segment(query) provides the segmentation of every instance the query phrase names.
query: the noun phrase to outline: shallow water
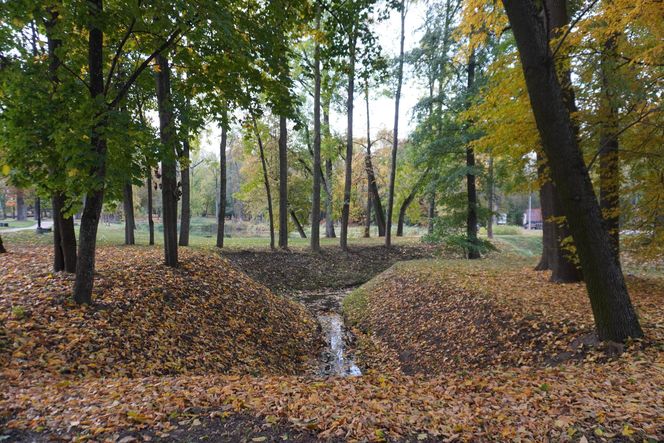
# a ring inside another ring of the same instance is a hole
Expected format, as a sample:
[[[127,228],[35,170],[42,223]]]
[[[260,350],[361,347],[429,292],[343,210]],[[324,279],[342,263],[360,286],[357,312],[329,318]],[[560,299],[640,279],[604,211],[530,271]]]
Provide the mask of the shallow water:
[[[321,370],[322,375],[333,376],[358,376],[362,374],[358,366],[356,365],[352,356],[346,352],[346,343],[349,339],[348,335],[350,334],[344,325],[343,318],[337,313],[330,312],[318,314],[318,319],[329,347],[323,351],[322,360],[323,366]]]
[[[345,327],[341,311],[341,301],[353,288],[335,290],[322,290],[293,294],[294,298],[305,305],[317,317],[327,344],[320,357],[320,364],[319,375],[326,376],[358,376],[362,374],[360,368],[355,364],[352,354],[349,349],[348,344],[353,342],[353,334]]]

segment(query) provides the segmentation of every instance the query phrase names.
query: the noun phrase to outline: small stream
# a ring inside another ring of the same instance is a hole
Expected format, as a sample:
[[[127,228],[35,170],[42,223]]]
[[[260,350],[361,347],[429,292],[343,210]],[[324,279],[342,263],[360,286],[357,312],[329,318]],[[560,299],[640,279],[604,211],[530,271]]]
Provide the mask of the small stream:
[[[346,295],[351,292],[353,288],[344,289],[310,291],[292,294],[293,298],[302,303],[316,316],[322,329],[327,345],[321,354],[318,375],[325,376],[358,376],[362,374],[360,368],[355,364],[353,356],[348,350],[348,345],[353,342],[355,336],[345,327],[341,311],[341,302]]]

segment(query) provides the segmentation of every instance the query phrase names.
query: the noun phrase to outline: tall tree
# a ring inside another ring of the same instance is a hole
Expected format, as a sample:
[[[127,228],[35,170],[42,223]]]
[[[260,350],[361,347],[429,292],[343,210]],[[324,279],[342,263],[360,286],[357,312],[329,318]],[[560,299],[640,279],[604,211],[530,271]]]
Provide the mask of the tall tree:
[[[347,73],[348,77],[346,110],[347,116],[347,127],[346,140],[344,187],[341,218],[340,235],[340,245],[342,250],[347,250],[348,232],[348,225],[349,221],[352,180],[353,138],[353,117],[355,82],[355,69],[357,45],[357,35],[354,27],[348,33],[348,69]]]
[[[403,77],[404,53],[405,31],[405,19],[406,15],[405,0],[402,0],[399,7],[401,23],[400,44],[400,48],[397,72],[397,84],[395,96],[395,105],[394,122],[392,146],[390,176],[388,194],[385,240],[385,246],[391,246],[391,235],[392,219],[394,203],[394,193],[397,163],[398,138],[399,110]]]
[[[149,245],[154,245],[155,240],[154,237],[153,201],[153,197],[152,188],[153,184],[152,179],[152,169],[148,168],[146,184],[147,190],[147,212],[148,218],[149,240]]]
[[[478,224],[475,161],[475,156],[473,147],[469,144],[466,147],[466,185],[467,197],[466,230],[467,240],[469,244],[468,255],[468,259],[477,259],[481,257],[477,246]],[[467,92],[470,97],[474,87],[476,63],[474,48],[470,53],[467,68]]]
[[[320,201],[321,179],[321,120],[320,115],[321,101],[320,44],[317,37],[315,37],[314,46],[314,84],[313,117],[314,121],[313,162],[312,172],[313,180],[311,221],[311,229],[310,246],[312,251],[317,252],[320,250]],[[321,31],[321,0],[316,0],[316,8],[315,29],[317,33]]]
[[[226,155],[227,143],[227,132],[225,118],[223,118],[221,126],[221,134],[219,151],[220,159],[219,190],[219,209],[217,215],[217,231],[216,246],[220,248],[224,247],[224,235],[226,212],[227,188],[227,159]]]
[[[365,96],[367,127],[367,134],[365,160],[365,168],[367,176],[368,186],[368,200],[373,206],[376,223],[378,230],[379,237],[385,236],[385,217],[381,201],[377,182],[372,160],[372,145],[370,125],[369,90],[368,77],[365,81]],[[370,211],[367,211],[367,216],[370,222]]]
[[[180,231],[179,242],[179,246],[189,246],[189,239],[191,216],[191,196],[190,173],[190,148],[188,124],[185,121],[182,133],[182,150],[179,163],[180,163],[181,202]]]
[[[164,252],[166,265],[172,267],[178,267],[177,218],[177,202],[178,198],[176,150],[177,143],[173,105],[171,94],[170,75],[170,68],[168,60],[164,54],[156,56],[158,71],[156,75],[157,93],[161,147],[161,179],[162,201],[162,215],[164,238]]]
[[[553,182],[559,192],[560,199],[578,252],[593,312],[598,335],[601,340],[623,341],[630,337],[637,338],[644,335],[628,294],[620,264],[611,245],[609,235],[603,223],[601,212],[578,144],[570,114],[564,99],[564,94],[557,76],[552,50],[549,45],[547,30],[535,3],[531,0],[503,0],[518,49],[532,109],[549,165]]]
[[[275,250],[274,218],[270,184],[268,174],[264,147],[261,135],[257,124],[256,117],[252,115],[252,120],[255,137],[258,144],[264,184],[266,192],[268,211],[270,238],[270,249]]]
[[[288,224],[288,159],[287,155],[288,145],[287,120],[286,116],[282,115],[279,119],[279,206],[279,239],[278,243],[280,248],[284,249],[288,249],[288,237],[289,233]]]

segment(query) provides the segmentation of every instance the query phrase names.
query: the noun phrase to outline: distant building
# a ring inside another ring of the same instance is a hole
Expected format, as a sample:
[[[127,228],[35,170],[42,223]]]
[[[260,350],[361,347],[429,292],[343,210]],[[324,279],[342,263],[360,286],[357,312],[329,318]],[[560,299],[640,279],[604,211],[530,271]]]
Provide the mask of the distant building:
[[[501,225],[506,225],[507,223],[507,214],[505,213],[499,213],[495,215],[496,224]]]
[[[530,210],[526,210],[523,214],[523,224],[524,228],[529,229],[542,229],[543,225],[543,221],[541,212],[541,208],[534,208]]]

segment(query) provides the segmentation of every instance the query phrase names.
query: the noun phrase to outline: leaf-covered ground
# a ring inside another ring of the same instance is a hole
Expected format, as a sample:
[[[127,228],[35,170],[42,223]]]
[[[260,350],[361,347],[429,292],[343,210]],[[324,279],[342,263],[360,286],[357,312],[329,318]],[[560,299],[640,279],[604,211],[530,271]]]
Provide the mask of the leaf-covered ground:
[[[594,345],[587,301],[582,285],[549,285],[545,277],[517,263],[501,265],[487,259],[477,263],[426,260],[399,264],[352,295],[346,304],[349,316],[376,338],[363,341],[362,351],[376,354],[374,368],[361,378],[321,378],[286,374],[304,366],[299,363],[286,366],[287,357],[271,370],[265,362],[260,376],[246,375],[246,368],[259,360],[241,365],[244,375],[198,370],[162,375],[157,370],[145,376],[121,376],[114,374],[110,363],[105,371],[83,371],[87,376],[74,376],[51,371],[48,378],[26,369],[17,377],[17,363],[10,362],[0,383],[0,406],[9,435],[27,440],[54,432],[59,437],[106,441],[158,440],[235,441],[456,441],[656,441],[664,438],[664,348],[662,343],[664,324],[662,281],[630,278],[630,289],[649,339],[629,345],[620,356],[610,356],[617,349],[601,350]],[[12,289],[16,293],[40,294],[47,280],[47,259],[38,266]],[[206,255],[186,252],[184,269],[205,274],[198,286],[212,278]],[[116,266],[121,270],[131,258],[122,258],[124,265],[110,265],[120,260],[113,249],[105,249],[107,267],[100,266],[100,278]],[[236,280],[273,304],[273,294],[240,274]],[[284,319],[310,319],[300,307],[285,303]],[[291,322],[286,326],[306,343],[310,328]],[[576,354],[559,356],[577,336],[584,337]],[[6,331],[15,325],[10,306],[2,305]],[[158,250],[151,265],[140,259],[135,266],[161,270]],[[110,284],[101,291],[116,291],[113,300],[124,293]],[[78,310],[60,302],[57,313]],[[40,299],[49,300],[57,290],[49,289]],[[223,333],[239,334],[235,324]],[[224,261],[213,261],[221,268],[228,272]],[[450,309],[447,304],[455,302],[460,309]],[[23,318],[35,319],[35,310]],[[34,277],[44,271],[44,281]],[[307,346],[316,347],[313,337]],[[267,375],[267,370],[284,375]],[[122,274],[128,280],[139,277]],[[241,303],[252,303],[250,296]],[[235,314],[224,320],[229,324]],[[43,322],[38,327],[51,328]]]
[[[267,373],[290,374],[302,372],[319,345],[315,320],[299,305],[273,294],[266,288],[234,269],[218,256],[184,250],[180,269],[164,267],[160,249],[140,247],[104,247],[99,250],[94,295],[95,304],[91,307],[78,307],[70,301],[73,276],[50,272],[49,250],[41,247],[17,248],[2,257],[0,277],[0,323],[5,331],[4,344],[0,353],[4,377],[17,378],[43,373],[74,377],[85,375],[104,376],[142,376],[187,373]]]

